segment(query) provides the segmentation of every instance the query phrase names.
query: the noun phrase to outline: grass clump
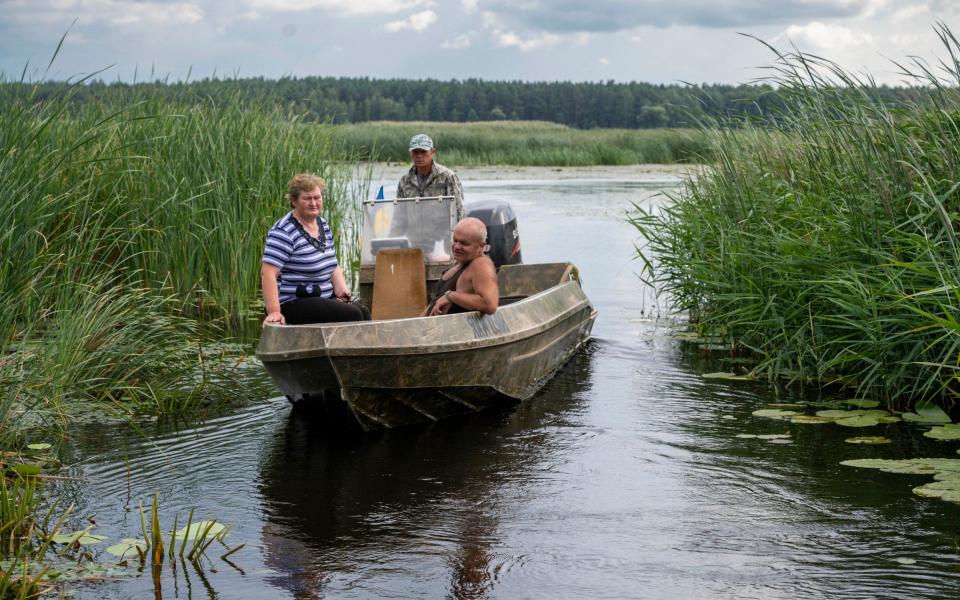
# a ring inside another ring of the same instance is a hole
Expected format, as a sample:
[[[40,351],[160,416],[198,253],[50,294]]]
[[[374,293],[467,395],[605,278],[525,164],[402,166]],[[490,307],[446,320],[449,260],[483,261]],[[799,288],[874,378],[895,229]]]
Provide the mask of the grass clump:
[[[921,60],[897,66],[914,85],[927,91],[914,102],[892,107],[882,102],[878,87],[868,76],[853,75],[828,60],[795,53],[778,54],[771,79],[785,101],[784,111],[771,117],[780,127],[705,128],[714,160],[664,208],[638,209],[631,220],[646,240],[641,252],[647,277],[678,308],[689,312],[704,335],[720,335],[754,351],[761,371],[772,377],[847,383],[861,396],[881,398],[891,406],[938,399],[952,401],[960,392],[960,241],[956,232],[960,223],[960,64],[954,58],[933,68]],[[948,28],[937,28],[949,56],[960,56],[960,45]]]
[[[250,341],[260,329],[259,269],[264,233],[289,208],[283,197],[287,181],[295,172],[312,171],[329,180],[325,214],[337,237],[339,255],[348,272],[354,256],[358,192],[352,188],[355,170],[349,156],[334,153],[332,129],[316,123],[308,125],[281,109],[253,104],[238,96],[212,99],[186,95],[178,99],[126,101],[121,94],[99,103],[74,104],[70,99],[84,82],[42,96],[30,82],[6,80],[0,77],[0,220],[9,225],[0,232],[0,447],[10,447],[17,432],[36,424],[65,424],[77,402],[95,402],[127,410],[141,403],[152,413],[170,413],[228,397],[242,397],[240,363],[224,358],[223,340]]]
[[[71,512],[73,507],[58,512],[59,501],[53,502],[44,511],[43,484],[35,477],[0,471],[0,600],[34,598],[51,587],[47,584],[49,567],[45,562],[53,552],[53,541],[64,522]]]
[[[433,138],[438,150],[438,161],[453,167],[460,166],[508,165],[521,166],[603,166],[654,163],[666,164],[700,162],[709,150],[706,135],[694,129],[664,129],[642,130],[616,129],[576,129],[560,124],[534,121],[516,122],[493,121],[470,123],[406,122],[376,122],[336,125],[334,130],[346,151],[374,160],[409,162],[408,141],[414,134],[426,132]]]

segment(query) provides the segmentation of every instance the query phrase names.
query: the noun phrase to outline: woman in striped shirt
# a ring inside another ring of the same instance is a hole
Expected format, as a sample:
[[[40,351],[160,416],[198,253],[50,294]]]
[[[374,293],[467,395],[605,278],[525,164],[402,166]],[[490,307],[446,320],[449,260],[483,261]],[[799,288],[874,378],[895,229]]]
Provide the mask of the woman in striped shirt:
[[[272,226],[267,235],[261,267],[261,280],[266,314],[264,323],[291,324],[364,320],[370,318],[369,313],[363,306],[350,302],[351,294],[336,258],[332,233],[326,221],[320,216],[323,206],[324,179],[311,174],[299,174],[290,181],[287,194],[292,210]]]

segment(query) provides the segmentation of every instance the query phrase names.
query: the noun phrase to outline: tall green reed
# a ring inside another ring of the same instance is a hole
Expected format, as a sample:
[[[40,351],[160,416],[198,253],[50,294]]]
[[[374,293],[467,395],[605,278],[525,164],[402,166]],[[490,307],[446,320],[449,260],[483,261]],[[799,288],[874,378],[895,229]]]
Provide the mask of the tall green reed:
[[[679,309],[689,311],[706,332],[723,335],[755,352],[759,369],[770,376],[850,383],[858,394],[881,397],[892,405],[936,399],[952,400],[958,393],[958,357],[960,353],[960,244],[957,237],[960,171],[960,68],[955,60],[941,63],[937,72],[920,59],[897,67],[920,91],[917,102],[894,107],[883,104],[873,79],[848,72],[829,60],[798,53],[778,53],[770,77],[785,100],[784,112],[769,116],[778,127],[753,123],[705,127],[714,160],[661,209],[638,208],[632,220],[645,239],[641,254],[645,261],[645,275]],[[947,27],[936,28],[949,56],[957,56],[960,45]]]
[[[601,166],[652,163],[687,163],[701,161],[708,148],[702,133],[691,129],[668,129],[646,130],[608,129],[580,130],[554,123],[498,121],[474,123],[388,122],[336,125],[334,130],[344,148],[372,159],[406,162],[409,158],[407,144],[412,135],[427,131],[434,139],[438,148],[438,160],[449,166],[490,165],[552,166]]]
[[[49,567],[43,563],[52,547],[52,541],[72,511],[72,506],[61,510],[59,499],[44,506],[42,482],[34,477],[25,477],[0,471],[0,565],[0,600],[34,598],[47,591],[43,580]]]
[[[340,256],[348,270],[357,252],[353,222],[359,205],[352,157],[335,152],[329,126],[301,123],[296,115],[249,103],[240,97],[215,102],[199,97],[184,97],[181,102],[162,102],[116,96],[109,103],[73,105],[70,87],[59,96],[40,98],[29,82],[0,80],[0,220],[11,225],[0,231],[0,442],[7,444],[17,428],[43,419],[64,422],[70,400],[122,401],[145,398],[164,411],[197,399],[199,388],[228,388],[236,379],[227,361],[206,361],[210,347],[228,338],[250,340],[259,327],[259,266],[264,236],[269,226],[289,209],[283,197],[287,180],[296,172],[311,171],[327,177],[330,191],[325,209],[336,235]]]

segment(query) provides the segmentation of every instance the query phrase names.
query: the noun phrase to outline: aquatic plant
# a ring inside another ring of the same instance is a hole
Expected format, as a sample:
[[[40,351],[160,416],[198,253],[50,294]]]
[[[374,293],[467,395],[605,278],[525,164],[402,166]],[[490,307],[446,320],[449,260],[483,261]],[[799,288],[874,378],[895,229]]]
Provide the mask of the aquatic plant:
[[[409,162],[407,143],[412,135],[426,131],[434,138],[438,146],[438,161],[449,166],[513,165],[520,166],[587,166],[628,165],[650,163],[693,163],[703,161],[710,151],[706,136],[696,129],[662,129],[640,130],[618,129],[577,129],[555,123],[531,121],[509,121],[465,123],[407,122],[381,122],[335,125],[334,130],[338,144],[351,153],[375,160]]]
[[[302,124],[297,115],[249,103],[239,96],[217,100],[187,95],[178,101],[160,102],[112,94],[109,102],[73,104],[71,98],[84,80],[45,95],[28,82],[0,77],[0,220],[11,225],[0,231],[0,442],[2,448],[27,424],[65,424],[76,401],[97,401],[126,411],[140,403],[151,412],[169,413],[206,404],[218,398],[241,396],[242,368],[235,360],[210,360],[213,341],[249,340],[259,327],[259,264],[265,230],[288,209],[283,196],[288,178],[297,171],[315,171],[329,181],[324,214],[332,224],[341,257],[347,270],[356,262],[358,195],[366,191],[354,185],[355,164],[348,155],[334,153],[331,129],[323,124]]]
[[[631,220],[643,237],[644,276],[679,310],[688,312],[702,335],[719,337],[750,350],[758,363],[754,372],[772,378],[845,384],[861,397],[879,398],[894,407],[936,400],[952,401],[960,392],[960,240],[957,235],[960,161],[960,44],[945,25],[936,29],[950,58],[933,68],[921,59],[896,64],[904,77],[923,90],[914,101],[891,107],[882,101],[878,86],[869,76],[852,74],[829,60],[800,53],[777,53],[770,77],[785,105],[768,123],[737,123],[738,127],[709,126],[704,129],[712,145],[712,161],[669,202],[649,208],[638,207]]]
[[[51,502],[44,513],[42,493],[43,485],[34,475],[27,476],[0,471],[0,600],[36,597],[45,587],[44,582],[49,567],[44,560],[61,527],[72,511],[72,505],[61,512],[59,500]]]
[[[937,498],[955,503],[960,503],[960,459],[934,458],[920,458],[916,459],[893,460],[889,459],[856,459],[841,461],[841,465],[858,468],[875,469],[889,473],[917,475],[933,475],[936,481],[912,488],[914,494],[926,498]]]
[[[192,509],[187,525],[178,530],[176,514],[172,530],[166,534],[161,530],[159,498],[155,493],[150,509],[145,510],[142,504],[138,507],[143,539],[125,539],[106,548],[105,552],[120,558],[116,564],[98,557],[87,549],[106,541],[107,537],[93,533],[94,524],[73,532],[63,531],[64,524],[72,512],[72,506],[62,509],[60,497],[44,498],[44,485],[36,475],[19,476],[10,470],[7,475],[0,474],[0,600],[34,597],[58,583],[87,579],[99,579],[106,575],[119,576],[132,574],[124,569],[134,563],[142,568],[149,566],[158,586],[159,569],[167,560],[172,567],[176,559],[189,561],[198,568],[213,542],[219,542],[227,551],[220,557],[224,559],[243,548],[244,544],[229,548],[224,541],[230,530],[229,526],[210,520],[193,521]]]
[[[139,506],[139,517],[143,538],[128,538],[107,548],[107,552],[125,560],[138,557],[140,563],[156,567],[163,566],[165,558],[173,563],[175,558],[186,559],[193,562],[201,560],[212,543],[219,542],[228,550],[222,557],[228,556],[243,548],[243,543],[231,549],[224,544],[224,538],[228,535],[230,527],[212,520],[193,521],[194,509],[190,511],[186,525],[177,530],[179,515],[175,515],[172,529],[165,535],[161,528],[160,518],[159,495],[155,494],[149,511],[145,512],[141,502]]]

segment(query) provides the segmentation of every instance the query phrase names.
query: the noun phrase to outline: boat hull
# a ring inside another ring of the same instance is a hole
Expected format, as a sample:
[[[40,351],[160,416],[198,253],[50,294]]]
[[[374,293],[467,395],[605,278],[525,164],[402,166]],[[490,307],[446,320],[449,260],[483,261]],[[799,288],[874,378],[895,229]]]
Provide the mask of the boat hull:
[[[286,396],[314,404],[314,411],[329,416],[330,421],[352,420],[364,430],[430,421],[532,396],[588,339],[597,314],[576,279],[572,279],[500,308],[491,316],[475,312],[437,317],[365,322],[266,327],[256,354]]]

